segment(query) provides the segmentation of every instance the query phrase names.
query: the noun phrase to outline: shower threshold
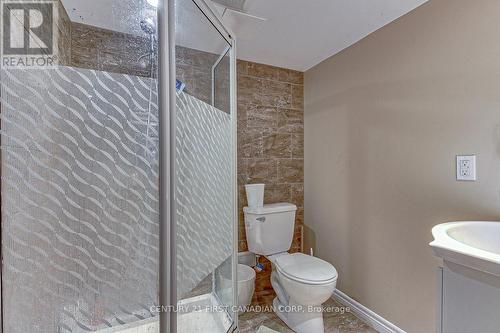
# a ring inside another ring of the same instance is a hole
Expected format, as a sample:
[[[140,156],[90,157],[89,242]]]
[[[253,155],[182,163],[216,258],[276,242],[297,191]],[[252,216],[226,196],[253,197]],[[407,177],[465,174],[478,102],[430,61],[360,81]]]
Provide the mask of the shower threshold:
[[[226,311],[225,311],[215,295],[211,293],[179,301],[178,305],[179,311],[177,314],[177,333],[225,333],[231,328],[232,320]],[[117,327],[99,330],[98,333],[159,333],[159,323],[158,318],[148,318],[148,319]]]
[[[224,333],[228,331],[232,324],[232,320],[216,296],[213,293],[182,300],[178,304],[179,308],[186,309],[188,310],[186,311],[179,312],[177,316],[177,333],[193,333],[197,332],[218,333]]]

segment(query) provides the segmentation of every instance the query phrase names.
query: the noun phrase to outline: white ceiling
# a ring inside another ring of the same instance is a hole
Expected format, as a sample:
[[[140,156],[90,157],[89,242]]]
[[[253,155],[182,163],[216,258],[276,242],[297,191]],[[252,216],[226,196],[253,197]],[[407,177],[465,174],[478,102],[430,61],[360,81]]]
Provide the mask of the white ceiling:
[[[224,16],[223,20],[237,36],[237,43],[238,58],[251,61],[304,71],[355,43],[380,28],[426,2],[428,0],[246,0],[246,9],[249,13],[268,19],[264,21],[228,12]],[[137,34],[142,33],[138,24],[145,17],[155,15],[154,10],[145,0],[62,0],[72,20],[113,30]],[[193,39],[184,43],[189,45],[204,44],[201,48],[208,48],[211,39],[201,33],[189,34],[188,30],[184,30],[184,38],[192,34]],[[203,31],[196,28],[196,22],[187,24],[181,21],[184,29]],[[176,0],[182,4],[187,0]]]
[[[267,18],[265,22],[233,14],[223,20],[233,29],[238,41],[238,56],[242,59],[304,71],[346,48],[387,24],[412,10],[428,0],[247,0],[246,9],[251,14]]]

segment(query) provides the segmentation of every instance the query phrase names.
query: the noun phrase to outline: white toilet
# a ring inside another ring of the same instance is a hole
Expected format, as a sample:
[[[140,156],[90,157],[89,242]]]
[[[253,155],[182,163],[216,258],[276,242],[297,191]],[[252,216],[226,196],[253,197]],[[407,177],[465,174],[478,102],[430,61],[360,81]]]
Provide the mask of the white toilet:
[[[255,207],[244,207],[247,243],[250,251],[258,255],[263,255],[271,261],[273,269],[271,277],[271,283],[277,295],[273,303],[277,315],[293,330],[298,333],[320,333],[324,332],[323,318],[321,305],[330,298],[336,286],[338,274],[334,266],[318,258],[299,253],[291,254],[287,252],[290,248],[293,241],[295,216],[297,208],[294,204],[280,203]]]

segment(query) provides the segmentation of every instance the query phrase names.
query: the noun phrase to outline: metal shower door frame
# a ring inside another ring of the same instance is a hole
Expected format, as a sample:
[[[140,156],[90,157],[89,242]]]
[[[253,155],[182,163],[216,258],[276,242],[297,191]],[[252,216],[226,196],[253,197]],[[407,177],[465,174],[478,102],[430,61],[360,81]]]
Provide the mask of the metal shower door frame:
[[[177,318],[175,310],[177,305],[177,284],[176,280],[177,266],[175,205],[174,195],[175,189],[175,159],[172,154],[175,150],[176,120],[176,104],[175,17],[175,0],[159,0],[158,12],[159,64],[158,94],[159,96],[160,150],[160,245],[159,272],[160,276],[159,293],[159,300],[163,308],[160,314],[160,333],[177,333]],[[238,241],[237,180],[237,106],[236,99],[237,95],[236,74],[236,40],[230,30],[226,28],[205,0],[191,0],[230,45],[230,100],[233,154],[232,164],[233,196],[233,240],[232,266],[233,284],[233,305],[238,305],[237,289]],[[233,317],[233,324],[228,332],[234,332],[238,326],[238,312],[236,308],[231,309]]]

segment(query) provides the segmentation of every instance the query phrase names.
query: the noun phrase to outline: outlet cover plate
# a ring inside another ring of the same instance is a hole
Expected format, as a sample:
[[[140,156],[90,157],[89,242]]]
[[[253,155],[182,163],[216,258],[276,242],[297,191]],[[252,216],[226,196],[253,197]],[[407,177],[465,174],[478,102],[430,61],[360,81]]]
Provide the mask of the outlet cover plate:
[[[477,181],[476,166],[476,155],[459,155],[456,159],[456,175],[458,181]]]

